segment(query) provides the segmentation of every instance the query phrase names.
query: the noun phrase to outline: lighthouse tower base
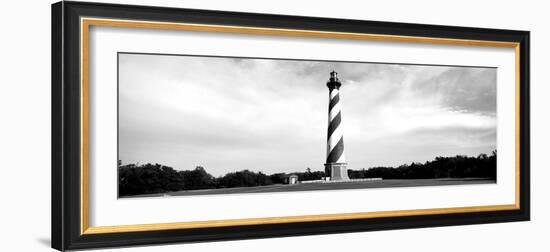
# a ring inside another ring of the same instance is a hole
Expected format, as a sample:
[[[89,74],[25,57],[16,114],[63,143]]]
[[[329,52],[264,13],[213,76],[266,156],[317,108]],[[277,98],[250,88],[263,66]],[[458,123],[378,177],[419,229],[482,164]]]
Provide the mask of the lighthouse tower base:
[[[349,180],[347,169],[347,163],[326,163],[325,166],[325,172],[326,176],[330,176],[330,180],[332,181],[337,180]]]

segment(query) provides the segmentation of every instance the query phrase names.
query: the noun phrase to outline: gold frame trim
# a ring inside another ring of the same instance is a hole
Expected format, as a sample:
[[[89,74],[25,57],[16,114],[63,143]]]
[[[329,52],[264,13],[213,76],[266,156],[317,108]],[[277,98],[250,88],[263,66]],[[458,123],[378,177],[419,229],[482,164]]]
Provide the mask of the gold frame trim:
[[[80,21],[81,91],[81,190],[81,227],[80,231],[81,235],[127,232],[152,231],[248,225],[275,224],[298,222],[328,221],[406,216],[483,212],[520,209],[520,124],[519,120],[520,112],[519,106],[520,102],[520,44],[516,42],[511,42],[476,40],[390,35],[304,30],[235,26],[143,21],[115,19],[89,18],[83,16]],[[289,36],[360,40],[440,44],[470,46],[481,46],[511,48],[515,48],[516,105],[515,168],[515,204],[444,208],[405,210],[333,214],[256,218],[217,220],[183,222],[90,227],[89,222],[89,70],[89,26],[129,27],[137,28],[232,33],[285,36]]]

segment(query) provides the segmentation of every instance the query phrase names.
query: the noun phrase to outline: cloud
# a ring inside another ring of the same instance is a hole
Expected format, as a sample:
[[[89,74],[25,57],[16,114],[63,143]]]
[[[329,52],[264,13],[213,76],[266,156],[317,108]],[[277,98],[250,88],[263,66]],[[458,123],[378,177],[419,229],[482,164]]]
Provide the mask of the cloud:
[[[496,69],[387,64],[274,60],[208,57],[119,54],[119,155],[124,163],[158,162],[179,169],[191,169],[196,165],[204,165],[214,176],[241,169],[250,169],[267,173],[301,171],[308,167],[320,171],[325,160],[328,99],[328,90],[325,85],[330,71],[336,69],[343,84],[341,96],[346,154],[351,167],[369,167],[373,165],[397,165],[403,162],[428,160],[438,155],[475,154],[496,149]]]

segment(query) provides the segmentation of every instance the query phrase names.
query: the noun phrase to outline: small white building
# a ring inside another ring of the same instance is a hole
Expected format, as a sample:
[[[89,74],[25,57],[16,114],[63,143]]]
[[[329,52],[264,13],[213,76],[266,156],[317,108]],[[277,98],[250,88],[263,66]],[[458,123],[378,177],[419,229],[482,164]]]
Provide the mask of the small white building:
[[[294,175],[290,175],[289,178],[289,184],[297,184],[298,182],[298,176],[293,174]]]

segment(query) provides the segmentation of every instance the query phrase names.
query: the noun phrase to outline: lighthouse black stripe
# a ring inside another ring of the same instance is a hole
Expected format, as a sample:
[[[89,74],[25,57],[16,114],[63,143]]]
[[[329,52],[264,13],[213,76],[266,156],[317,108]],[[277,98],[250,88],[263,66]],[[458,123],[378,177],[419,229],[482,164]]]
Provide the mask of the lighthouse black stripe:
[[[336,163],[339,159],[342,154],[343,154],[344,150],[344,147],[343,138],[342,136],[336,145],[331,151],[327,158],[326,164],[327,163]]]
[[[339,101],[339,94],[337,94],[330,100],[329,107],[329,112]]]
[[[328,128],[328,132],[327,139],[330,139],[330,137],[332,134],[337,128],[340,125],[341,121],[341,114],[339,111],[338,114],[334,117],[330,123]]]

